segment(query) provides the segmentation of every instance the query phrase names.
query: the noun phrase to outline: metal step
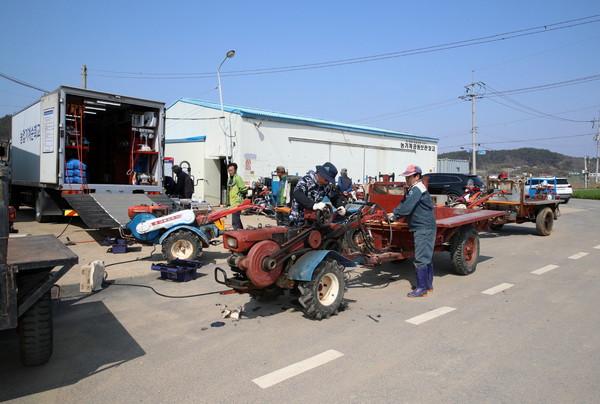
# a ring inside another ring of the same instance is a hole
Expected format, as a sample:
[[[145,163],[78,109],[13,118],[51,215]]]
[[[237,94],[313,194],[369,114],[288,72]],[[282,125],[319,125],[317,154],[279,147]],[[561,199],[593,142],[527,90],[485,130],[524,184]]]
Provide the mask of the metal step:
[[[172,207],[172,200],[165,195],[160,194],[156,195],[134,194],[118,194],[120,195],[92,193],[93,194],[70,194],[64,196],[73,209],[75,209],[87,226],[94,229],[113,228],[126,224],[131,220],[128,216],[128,211],[129,207],[139,205],[152,205],[163,204]]]

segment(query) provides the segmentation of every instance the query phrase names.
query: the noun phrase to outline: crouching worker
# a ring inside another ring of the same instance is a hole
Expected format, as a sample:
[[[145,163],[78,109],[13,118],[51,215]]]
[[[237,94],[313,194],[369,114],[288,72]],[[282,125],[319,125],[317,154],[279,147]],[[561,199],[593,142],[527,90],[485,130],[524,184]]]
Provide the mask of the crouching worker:
[[[413,233],[415,257],[414,262],[416,273],[417,286],[412,292],[408,293],[407,297],[422,297],[427,295],[428,291],[433,291],[433,266],[432,261],[436,231],[437,229],[433,205],[430,194],[422,181],[422,169],[415,165],[409,165],[403,175],[406,179],[408,187],[401,203],[388,215],[390,220],[395,221],[402,217],[406,217],[409,230]]]
[[[301,227],[305,224],[304,213],[305,209],[321,210],[325,209],[326,205],[323,201],[325,197],[329,198],[331,202],[337,209],[338,214],[344,216],[346,212],[338,193],[334,191],[333,186],[337,172],[336,166],[329,162],[324,163],[326,164],[316,166],[316,172],[311,171],[299,180],[293,192],[293,199],[289,218],[290,222],[290,227]]]

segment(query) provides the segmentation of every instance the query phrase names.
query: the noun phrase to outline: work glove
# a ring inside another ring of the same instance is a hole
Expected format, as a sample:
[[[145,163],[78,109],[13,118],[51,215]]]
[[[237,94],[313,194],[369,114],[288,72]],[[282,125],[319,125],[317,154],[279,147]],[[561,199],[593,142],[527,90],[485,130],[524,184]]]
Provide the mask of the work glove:
[[[321,210],[325,209],[326,205],[326,204],[322,202],[319,202],[314,204],[312,209],[315,210]]]
[[[394,217],[394,213],[388,213],[387,216],[389,220],[389,221],[393,222],[395,220]]]
[[[346,212],[346,210],[344,206],[341,206],[337,208],[337,211],[340,216],[345,216]]]

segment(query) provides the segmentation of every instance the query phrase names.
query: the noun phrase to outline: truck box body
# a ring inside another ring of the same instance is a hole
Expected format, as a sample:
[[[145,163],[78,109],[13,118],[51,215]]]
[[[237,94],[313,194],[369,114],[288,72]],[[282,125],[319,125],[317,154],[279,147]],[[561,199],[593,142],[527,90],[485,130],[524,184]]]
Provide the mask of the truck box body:
[[[164,103],[63,86],[51,93],[43,95],[40,101],[13,116],[12,123],[11,165],[13,202],[30,204],[36,207],[36,219],[40,221],[46,216],[60,214],[69,207],[73,207],[90,227],[115,227],[107,224],[89,223],[80,210],[97,210],[95,206],[86,208],[87,203],[103,194],[120,195],[120,203],[126,205],[128,198],[122,195],[131,195],[132,204],[144,203],[143,194],[159,195],[163,188],[164,120]],[[99,205],[120,225],[123,218],[127,218],[127,210],[114,215],[106,205],[107,197]]]

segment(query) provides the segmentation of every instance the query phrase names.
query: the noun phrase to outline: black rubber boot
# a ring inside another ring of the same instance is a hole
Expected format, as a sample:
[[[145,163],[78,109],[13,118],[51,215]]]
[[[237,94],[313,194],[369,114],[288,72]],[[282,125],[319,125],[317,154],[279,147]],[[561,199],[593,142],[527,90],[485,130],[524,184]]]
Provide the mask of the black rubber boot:
[[[411,292],[407,294],[407,297],[413,298],[414,297],[422,297],[427,296],[427,291],[428,279],[429,275],[428,267],[416,268],[417,288]]]

